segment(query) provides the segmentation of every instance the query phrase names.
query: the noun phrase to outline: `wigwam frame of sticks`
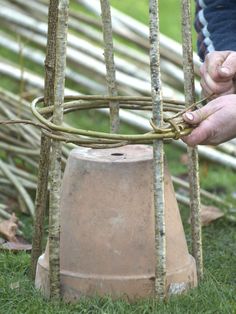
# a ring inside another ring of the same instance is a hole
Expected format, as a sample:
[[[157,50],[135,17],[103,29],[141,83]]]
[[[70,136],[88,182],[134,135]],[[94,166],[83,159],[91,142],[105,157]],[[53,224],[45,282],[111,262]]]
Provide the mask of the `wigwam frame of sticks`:
[[[50,297],[55,298],[60,298],[60,254],[59,250],[60,230],[59,206],[61,183],[61,167],[62,141],[71,142],[85,146],[97,148],[111,147],[139,143],[153,143],[154,171],[155,240],[156,259],[155,280],[155,286],[156,296],[160,299],[165,298],[166,259],[164,178],[164,150],[163,145],[165,139],[176,139],[191,132],[191,128],[182,120],[182,113],[189,109],[197,107],[194,97],[194,74],[192,56],[190,0],[182,0],[182,16],[183,60],[185,103],[180,103],[173,100],[163,99],[162,95],[160,65],[159,28],[159,9],[158,0],[149,0],[150,24],[150,59],[151,81],[151,97],[118,96],[116,80],[116,75],[113,50],[112,25],[109,0],[100,0],[102,17],[104,44],[104,53],[107,75],[108,96],[64,96],[64,86],[65,74],[69,0],[50,0],[49,6],[47,50],[45,65],[45,88],[44,97],[39,97],[32,102],[32,112],[40,122],[42,127],[41,146],[35,207],[36,212],[32,254],[32,275],[34,279],[38,256],[42,253],[42,233],[45,209],[47,205],[48,180],[50,184],[49,211],[49,267]],[[196,260],[198,279],[203,277],[200,214],[200,196],[198,166],[198,157],[196,148],[188,148],[189,164],[190,197],[193,255]],[[86,110],[93,108],[110,108],[110,133],[98,132],[63,126],[63,115],[74,110]],[[119,108],[138,110],[152,110],[151,129],[149,133],[137,135],[129,135],[119,134]],[[39,103],[44,105],[38,108]]]

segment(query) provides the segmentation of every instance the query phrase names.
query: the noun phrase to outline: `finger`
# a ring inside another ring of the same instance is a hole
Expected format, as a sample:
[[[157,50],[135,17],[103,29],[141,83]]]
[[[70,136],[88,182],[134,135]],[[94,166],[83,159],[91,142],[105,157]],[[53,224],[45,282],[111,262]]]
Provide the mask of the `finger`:
[[[230,54],[230,52],[212,52],[207,55],[206,60],[206,71],[214,81],[218,82],[220,81],[224,81],[231,80],[234,75],[235,72],[230,64],[230,62],[225,63],[225,62]]]
[[[217,95],[229,93],[233,93],[234,91],[234,86],[232,80],[217,82],[213,80],[211,76],[207,73],[202,77],[201,81],[201,85],[204,91],[204,93],[209,95],[212,94],[217,94]]]
[[[210,137],[214,137],[215,130],[214,129],[208,121],[204,121],[203,123],[199,125],[196,129],[193,130],[191,134],[181,139],[187,144],[192,147],[198,145],[203,145],[209,142]]]
[[[210,89],[206,83],[205,79],[206,73],[207,75],[207,70],[206,63],[205,63],[201,66],[200,71],[201,75],[200,86],[201,84],[203,94],[205,97],[210,95],[212,93]]]
[[[219,81],[227,81],[232,80],[233,76],[234,78],[235,70],[234,72],[233,68],[229,68],[228,66],[222,64],[222,66],[219,66],[217,70],[218,70],[219,77]]]
[[[204,141],[206,141],[206,134],[202,133],[201,133],[199,137],[197,130],[198,129],[194,130],[193,131],[190,135],[189,135],[182,138],[182,139],[188,146],[193,147],[200,144]]]
[[[227,57],[220,68],[219,70],[221,73],[223,69],[223,72],[225,72],[227,68],[228,75],[227,73],[228,78],[231,77],[231,79],[235,76],[236,70],[236,54],[235,52],[231,52]]]
[[[183,117],[186,122],[192,125],[197,125],[202,122],[205,118],[203,114],[201,109],[200,109],[198,110],[197,110],[193,112],[187,112],[183,114]]]
[[[223,80],[219,82],[214,81],[213,79],[207,71],[207,67],[205,66],[203,66],[201,70],[201,76],[202,74],[201,82],[200,82],[203,89],[203,91],[206,96],[209,95],[214,94],[221,95],[225,94],[234,93],[234,89],[235,89],[232,79],[228,80]]]
[[[209,102],[208,104],[201,108],[197,110],[190,112],[189,111],[183,114],[183,119],[188,123],[192,125],[198,125],[208,117],[217,111],[221,108],[221,103],[218,98]]]
[[[209,88],[204,79],[203,77],[200,82],[201,88],[202,88],[202,92],[205,98],[206,97],[207,97],[211,95],[212,94],[213,94],[212,90]]]
[[[209,75],[207,71],[207,67],[206,64],[203,64],[201,68],[201,79],[200,84],[202,88],[203,95],[206,97],[207,97],[213,94],[217,94],[214,89],[211,85],[212,85],[216,84],[214,82]]]

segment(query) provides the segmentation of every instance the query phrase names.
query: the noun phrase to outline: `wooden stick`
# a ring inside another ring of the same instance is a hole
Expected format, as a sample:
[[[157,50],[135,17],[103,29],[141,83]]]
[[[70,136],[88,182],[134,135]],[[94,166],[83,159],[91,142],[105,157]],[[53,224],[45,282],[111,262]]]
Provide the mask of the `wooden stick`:
[[[36,213],[33,236],[32,242],[31,263],[31,272],[32,278],[35,278],[37,263],[39,257],[42,252],[42,242],[43,234],[44,218],[46,207],[47,202],[48,186],[48,179],[50,159],[50,154],[51,142],[49,138],[42,134],[41,139],[40,152],[38,176],[38,183],[35,202]],[[56,23],[57,25],[58,13],[57,9],[58,5],[58,1],[50,1],[49,8],[48,18],[49,20],[48,31],[47,50],[45,64],[45,95],[44,106],[48,106],[48,105],[53,103],[54,99],[54,86],[55,66],[55,62],[56,40],[55,40],[57,28],[55,26]]]
[[[115,67],[113,47],[112,30],[112,26],[110,8],[109,0],[100,0],[102,16],[103,31],[104,45],[104,53],[106,68],[106,74],[108,90],[109,96],[116,96],[118,95],[116,79],[116,72]],[[110,129],[111,133],[119,133],[119,103],[116,101],[110,101]]]
[[[166,290],[166,246],[165,223],[165,209],[164,186],[164,159],[163,140],[154,140],[153,143],[154,165],[154,198],[155,220],[155,248],[156,256],[155,279],[155,288],[156,296],[161,300],[165,298]],[[153,121],[156,125],[156,126],[161,128],[163,124],[163,108],[161,86],[160,61],[159,32],[159,15],[158,0],[149,0],[150,24],[150,60],[152,89],[153,109]]]
[[[59,248],[60,246],[60,212],[59,208],[61,188],[61,174],[62,143],[58,141],[52,141],[52,147],[50,177],[50,197],[49,220],[49,269],[50,291],[50,298],[60,298],[60,252]],[[51,0],[52,5],[58,14],[57,19],[49,21],[49,27],[56,28],[55,37],[54,39],[56,43],[56,49],[54,57],[55,58],[54,89],[54,99],[53,103],[54,105],[53,122],[57,125],[61,125],[63,121],[63,110],[62,106],[64,101],[64,83],[65,79],[66,57],[67,33],[69,0]]]
[[[192,244],[193,254],[196,261],[197,271],[198,280],[201,280],[203,276],[203,268],[202,247],[201,224],[201,217],[200,213],[201,209],[200,197],[199,174],[198,155],[197,148],[192,148],[188,147],[189,165],[190,196],[191,219],[192,235]],[[194,91],[194,72],[192,54],[193,56],[192,46],[192,42],[191,31],[192,27],[191,20],[190,4],[189,0],[182,0],[182,28],[183,50],[183,66],[185,81],[184,87],[185,93],[185,97],[186,107],[190,105],[195,102]]]
[[[64,83],[64,78],[60,71],[60,60],[57,60],[62,57],[62,66],[64,72],[64,60],[65,56],[61,54],[62,45],[58,36],[62,36],[61,41],[65,40],[63,32],[61,32],[61,27],[68,25],[64,18],[63,14],[66,12],[61,12],[67,4],[66,2],[58,0],[51,0],[49,8],[48,33],[47,53],[45,65],[46,74],[45,79],[45,105],[54,104],[55,108],[54,114],[55,123],[59,123],[62,118],[60,110],[60,104],[62,101],[64,86],[63,84],[61,87],[61,77]],[[61,167],[60,163],[61,157],[61,143],[53,143],[51,166],[51,191],[50,198],[49,221],[49,264],[50,298],[60,298],[60,268],[59,245],[59,212],[58,207],[61,179]],[[38,219],[38,223],[35,230],[40,234],[40,238],[42,238],[42,223],[44,215],[47,193],[48,172],[50,143],[49,139],[42,135],[41,158],[40,166],[44,172],[43,166],[46,166],[46,171],[40,175],[40,186],[39,191],[41,195],[38,199],[38,206],[40,206],[40,200],[43,201]]]

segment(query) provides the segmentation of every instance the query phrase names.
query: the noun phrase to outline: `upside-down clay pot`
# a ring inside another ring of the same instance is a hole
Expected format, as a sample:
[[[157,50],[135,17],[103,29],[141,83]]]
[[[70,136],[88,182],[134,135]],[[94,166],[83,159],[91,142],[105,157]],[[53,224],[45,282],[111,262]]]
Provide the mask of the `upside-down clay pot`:
[[[155,272],[155,227],[153,197],[153,156],[152,147],[144,145],[135,145],[109,149],[99,149],[77,148],[71,152],[65,170],[62,187],[60,208],[61,214],[60,261],[61,292],[64,299],[72,301],[84,296],[109,295],[113,298],[126,298],[133,300],[140,298],[149,298],[154,296]],[[166,266],[167,270],[166,283],[166,295],[180,293],[197,285],[195,261],[188,251],[178,207],[170,175],[165,164],[165,178],[164,182],[166,237]],[[40,288],[44,296],[49,296],[49,254],[47,246],[45,253],[38,260],[36,279],[36,287]]]

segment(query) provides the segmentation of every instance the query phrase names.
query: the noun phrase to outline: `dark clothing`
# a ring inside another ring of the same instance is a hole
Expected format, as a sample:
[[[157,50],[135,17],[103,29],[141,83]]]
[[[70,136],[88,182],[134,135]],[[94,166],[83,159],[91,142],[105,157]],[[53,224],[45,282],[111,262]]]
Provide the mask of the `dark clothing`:
[[[215,51],[231,50],[236,51],[236,0],[196,0],[196,11],[195,28],[198,34],[198,40],[197,45],[198,49],[198,53],[202,61],[204,61],[205,56],[208,52]]]

